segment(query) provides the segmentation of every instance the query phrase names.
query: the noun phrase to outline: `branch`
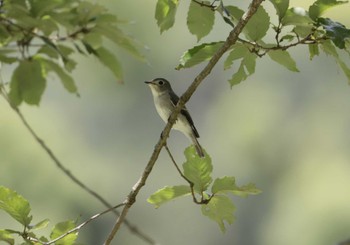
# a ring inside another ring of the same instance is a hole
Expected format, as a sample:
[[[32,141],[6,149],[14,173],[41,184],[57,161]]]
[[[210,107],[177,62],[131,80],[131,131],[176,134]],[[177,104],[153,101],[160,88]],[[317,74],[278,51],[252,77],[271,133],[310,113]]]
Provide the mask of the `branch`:
[[[235,44],[237,40],[239,35],[248,21],[255,13],[263,0],[252,0],[247,12],[241,18],[234,29],[230,33],[228,37],[222,47],[215,53],[206,66],[197,76],[189,87],[186,91],[180,98],[169,119],[167,124],[162,132],[162,136],[158,141],[152,154],[141,176],[137,182],[134,186],[129,194],[126,198],[126,204],[121,212],[121,215],[117,219],[115,224],[113,228],[105,242],[105,245],[109,245],[113,239],[120,227],[122,223],[123,223],[128,212],[135,201],[136,197],[141,189],[145,184],[152,170],[159,155],[161,150],[165,144],[173,124],[175,123],[177,116],[186,103],[190,98],[202,81],[209,75],[211,71],[219,60],[223,55],[231,46]]]
[[[182,178],[186,180],[190,186],[192,198],[193,198],[193,202],[197,204],[202,204],[206,202],[198,201],[197,199],[194,192],[194,183],[185,176],[181,171],[177,164],[168,147],[166,143],[165,146],[164,146],[168,153],[170,158],[174,165],[177,170]]]
[[[59,160],[50,148],[46,144],[36,133],[29,124],[19,109],[19,108],[12,104],[9,98],[8,99],[8,94],[3,85],[2,79],[1,78],[0,87],[0,93],[8,103],[11,108],[15,111],[24,125],[33,137],[39,144],[48,155],[51,159],[62,172],[76,184],[91,195],[102,203],[106,207],[112,210],[117,217],[121,214],[117,210],[100,195],[96,192],[87,186],[74,175],[72,174],[70,170],[65,167]],[[132,224],[127,220],[124,221],[131,233],[135,234],[146,242],[150,244],[157,244],[154,240],[144,233],[139,230],[136,226]]]
[[[56,238],[48,242],[44,242],[32,237],[26,235],[28,235],[29,234],[25,234],[24,239],[45,245],[49,245],[54,243],[60,240],[70,234],[78,232],[80,229],[92,221],[107,213],[120,207],[125,205],[125,203],[121,203],[102,212],[94,215],[79,225],[72,229],[68,231]]]

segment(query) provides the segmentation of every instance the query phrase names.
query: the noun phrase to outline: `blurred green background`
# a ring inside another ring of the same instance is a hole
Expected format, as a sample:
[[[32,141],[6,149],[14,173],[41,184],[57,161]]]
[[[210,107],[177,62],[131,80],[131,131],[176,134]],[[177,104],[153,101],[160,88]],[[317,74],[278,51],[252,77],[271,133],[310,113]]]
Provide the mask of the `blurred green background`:
[[[335,244],[350,237],[350,88],[345,77],[332,58],[322,55],[310,62],[307,47],[298,47],[290,51],[297,62],[300,73],[292,73],[265,57],[257,60],[257,72],[246,81],[230,89],[227,80],[234,71],[223,71],[221,62],[201,85],[187,105],[201,136],[200,141],[212,158],[214,166],[214,178],[226,175],[235,176],[239,186],[253,181],[262,190],[262,194],[245,199],[233,198],[237,207],[235,223],[222,235],[216,223],[201,215],[200,208],[193,204],[190,197],[180,199],[156,209],[145,201],[148,196],[163,186],[184,183],[175,170],[167,154],[163,151],[146,185],[140,193],[127,218],[160,244],[167,245],[183,244],[292,245],[318,245]],[[158,77],[165,77],[172,82],[174,90],[180,95],[204,66],[178,71],[174,69],[183,52],[196,44],[196,38],[189,34],[186,25],[188,2],[181,2],[174,28],[160,35],[154,19],[155,1],[102,1],[98,1],[119,17],[133,21],[123,29],[148,47],[143,51],[150,64],[138,62],[120,50],[115,50],[124,65],[125,82],[122,86],[116,82],[111,73],[94,59],[81,58],[74,74],[81,98],[68,94],[56,78],[50,79],[40,107],[21,106],[21,110],[32,126],[71,172],[93,189],[114,204],[122,202],[138,179],[147,162],[164,126],[155,110],[150,91],[143,81]],[[49,217],[52,224],[69,219],[83,220],[105,209],[101,204],[74,184],[57,168],[24,127],[17,116],[4,101],[0,98],[0,184],[15,190],[31,202],[34,223]],[[79,241],[88,244],[101,244],[109,233],[115,220],[113,214],[107,214],[80,231]],[[183,135],[173,131],[168,142],[178,163],[182,163],[184,159],[182,152],[189,143]],[[349,26],[350,3],[327,12],[327,16]],[[113,244],[146,244],[123,226]],[[207,42],[225,39],[230,28],[218,17],[215,31],[202,41]],[[22,229],[4,213],[0,212],[0,228]],[[308,7],[313,1],[291,1],[292,6]],[[1,70],[6,81],[11,75],[11,68],[6,67]],[[265,0],[264,5],[271,15],[275,13],[270,3]]]

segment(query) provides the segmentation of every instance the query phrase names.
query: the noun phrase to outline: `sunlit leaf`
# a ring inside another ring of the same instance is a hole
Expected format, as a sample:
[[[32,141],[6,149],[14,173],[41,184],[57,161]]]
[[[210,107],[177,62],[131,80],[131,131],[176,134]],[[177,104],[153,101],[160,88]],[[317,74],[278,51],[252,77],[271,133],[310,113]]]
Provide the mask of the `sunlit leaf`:
[[[191,190],[189,186],[184,185],[181,185],[177,186],[167,186],[159,190],[151,195],[147,200],[149,203],[154,204],[156,208],[165,203],[178,197],[190,194]]]
[[[347,3],[349,2],[347,1],[329,0],[316,0],[309,8],[309,14],[312,19],[315,20],[319,17],[327,10],[332,7],[333,7]]]
[[[272,50],[268,52],[269,57],[274,61],[287,68],[288,70],[296,72],[300,72],[299,71],[296,66],[296,62],[295,62],[287,51],[283,50]]]
[[[277,14],[279,17],[279,19],[282,19],[284,16],[289,6],[289,0],[270,0],[270,1],[274,6],[277,12]]]
[[[155,19],[157,20],[157,24],[160,29],[161,33],[166,30],[170,29],[174,24],[175,20],[175,16],[179,0],[158,0],[157,2],[155,14]]]
[[[194,184],[194,189],[197,193],[201,193],[204,191],[206,191],[209,185],[212,181],[211,175],[213,168],[210,157],[206,153],[204,157],[199,157],[195,150],[195,146],[191,146],[186,148],[184,153],[187,161],[183,163],[184,175],[187,178]]]
[[[176,68],[176,69],[187,68],[194,66],[200,63],[210,59],[217,50],[222,46],[224,42],[215,42],[211,43],[205,43],[194,47],[188,50],[182,55],[180,59],[180,63]]]
[[[13,242],[15,242],[14,238],[11,233],[6,230],[0,230],[0,241],[2,241],[6,243],[7,244],[12,245],[16,244]]]
[[[192,34],[197,36],[197,41],[209,34],[213,27],[214,23],[215,16],[215,12],[208,8],[203,7],[193,1],[191,1],[188,13],[187,20],[187,25],[189,30]],[[203,1],[205,2],[202,3],[205,3],[210,4],[210,2]]]
[[[56,224],[51,233],[50,238],[53,239],[57,238],[62,235],[73,229],[76,225],[75,222],[71,221],[64,221],[66,222],[61,222],[57,224]],[[55,243],[57,245],[73,245],[75,242],[77,238],[78,234],[78,232],[74,232],[76,233],[72,233],[64,237]]]
[[[215,221],[219,226],[222,232],[226,232],[225,223],[223,222],[228,222],[226,223],[231,224],[233,223],[235,219],[234,214],[236,208],[235,207],[233,203],[227,196],[223,195],[215,195],[210,201],[207,205],[202,205],[201,209],[203,214],[204,215]]]
[[[234,177],[230,177],[226,176],[224,177],[215,179],[215,180],[212,187],[212,192],[213,194],[222,193],[232,193],[232,194],[240,196],[245,197],[248,195],[253,195],[258,194],[262,191],[256,188],[254,184],[250,184],[240,187],[236,185]]]
[[[19,105],[23,101],[29,104],[38,105],[46,86],[46,82],[45,75],[40,62],[35,59],[30,60],[22,60],[14,71],[11,79],[9,96],[12,103]]]
[[[310,56],[310,60],[311,60],[315,57],[313,56],[317,56],[319,55],[319,51],[318,44],[310,44],[308,45]]]
[[[45,219],[41,221],[36,224],[30,228],[31,231],[35,230],[39,230],[47,227],[49,223],[49,219]]]
[[[327,36],[331,38],[333,42],[338,48],[343,49],[345,48],[345,40],[350,38],[350,29],[348,29],[342,24],[334,21],[328,18],[319,18],[319,22],[323,27],[326,31]]]
[[[32,216],[30,216],[30,213],[31,209],[28,201],[20,195],[18,194],[14,191],[5,187],[1,186],[0,187],[0,208],[8,214],[13,218],[24,226],[28,226],[32,220]]]

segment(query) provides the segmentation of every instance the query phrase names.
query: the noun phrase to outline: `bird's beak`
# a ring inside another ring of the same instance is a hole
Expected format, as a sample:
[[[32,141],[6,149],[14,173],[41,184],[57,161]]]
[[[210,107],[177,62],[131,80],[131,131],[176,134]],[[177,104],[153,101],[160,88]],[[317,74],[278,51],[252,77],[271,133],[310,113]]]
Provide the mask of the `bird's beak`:
[[[146,84],[153,84],[153,81],[145,81]]]

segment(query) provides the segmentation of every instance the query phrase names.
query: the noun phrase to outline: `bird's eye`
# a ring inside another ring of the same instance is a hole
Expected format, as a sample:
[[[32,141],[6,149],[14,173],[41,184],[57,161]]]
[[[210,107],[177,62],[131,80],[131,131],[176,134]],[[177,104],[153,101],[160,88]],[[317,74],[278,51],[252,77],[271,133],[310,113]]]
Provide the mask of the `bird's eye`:
[[[159,81],[158,83],[159,85],[163,85],[165,83],[163,81]]]

